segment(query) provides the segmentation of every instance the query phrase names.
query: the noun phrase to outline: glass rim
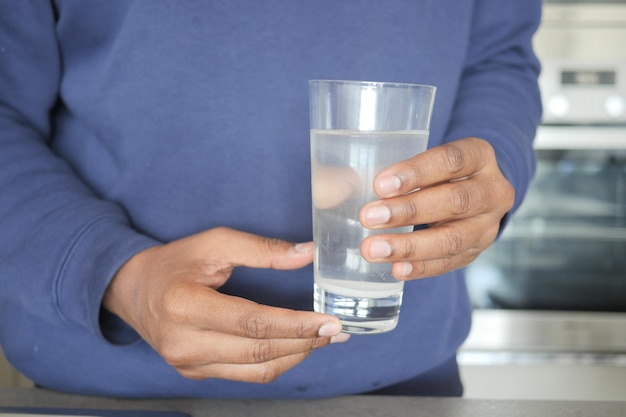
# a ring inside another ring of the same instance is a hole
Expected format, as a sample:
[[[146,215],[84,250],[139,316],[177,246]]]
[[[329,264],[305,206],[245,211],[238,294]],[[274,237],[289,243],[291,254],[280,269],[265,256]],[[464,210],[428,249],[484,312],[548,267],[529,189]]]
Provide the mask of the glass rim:
[[[436,90],[437,88],[435,85],[402,82],[384,81],[351,80],[331,79],[309,79],[309,85],[318,84],[333,84],[340,85],[338,84],[360,86],[383,87],[410,88],[424,88]]]

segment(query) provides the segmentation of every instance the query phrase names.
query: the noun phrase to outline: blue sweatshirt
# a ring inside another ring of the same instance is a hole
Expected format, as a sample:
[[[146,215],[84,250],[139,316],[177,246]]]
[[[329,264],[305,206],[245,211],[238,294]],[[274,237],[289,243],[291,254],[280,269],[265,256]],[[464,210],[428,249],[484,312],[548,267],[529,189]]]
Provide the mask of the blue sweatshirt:
[[[292,241],[311,240],[310,174],[307,83],[309,79],[350,79],[423,83],[439,86],[430,139],[430,147],[471,135],[487,139],[495,148],[501,170],[516,189],[516,208],[535,169],[532,142],[540,115],[537,75],[539,66],[531,47],[531,37],[539,21],[540,0],[366,0],[164,1],[1,0],[0,5],[0,340],[6,356],[17,369],[43,387],[88,394],[130,396],[166,396],[308,398],[365,392],[416,377],[453,357],[470,327],[470,308],[461,271],[407,283],[399,326],[391,333],[359,337],[315,351],[303,362],[270,384],[251,384],[214,379],[195,381],[183,378],[123,322],[100,308],[103,293],[118,268],[140,250],[220,225]],[[222,291],[272,305],[308,310],[312,307],[312,268],[293,271],[237,269]]]

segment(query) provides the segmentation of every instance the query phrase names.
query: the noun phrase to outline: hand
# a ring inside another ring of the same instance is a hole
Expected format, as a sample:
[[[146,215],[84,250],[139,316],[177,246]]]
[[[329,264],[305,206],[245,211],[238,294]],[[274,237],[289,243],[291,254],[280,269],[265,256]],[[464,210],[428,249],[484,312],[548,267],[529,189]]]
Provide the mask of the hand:
[[[295,245],[275,239],[266,238],[225,228],[216,228],[167,244],[150,248],[137,254],[119,270],[105,294],[103,306],[119,316],[135,329],[166,361],[184,376],[194,379],[219,378],[250,382],[269,382],[300,362],[313,350],[333,342],[347,341],[348,335],[342,334],[339,320],[329,315],[264,306],[242,298],[226,295],[217,291],[228,279],[233,269],[238,266],[281,269],[297,269],[312,262],[313,252],[311,243]]]
[[[360,210],[360,221],[366,227],[376,230],[402,226],[427,224],[428,228],[405,234],[384,234],[365,238],[361,246],[362,257],[371,262],[393,262],[392,273],[396,278],[404,280],[434,276],[468,265],[496,239],[502,217],[512,208],[515,193],[512,186],[499,170],[493,149],[488,142],[477,138],[467,138],[433,148],[412,158],[390,167],[378,174],[374,181],[374,190],[382,199],[367,204]]]

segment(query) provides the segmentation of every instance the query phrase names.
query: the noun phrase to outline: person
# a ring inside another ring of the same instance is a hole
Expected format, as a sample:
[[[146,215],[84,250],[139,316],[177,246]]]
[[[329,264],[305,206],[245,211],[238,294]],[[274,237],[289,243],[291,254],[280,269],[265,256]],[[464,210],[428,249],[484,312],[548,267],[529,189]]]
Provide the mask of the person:
[[[0,338],[5,355],[13,366],[41,387],[75,393],[129,397],[314,398],[352,394],[463,395],[455,354],[469,331],[471,310],[462,269],[494,241],[523,197],[534,170],[532,142],[541,112],[537,81],[539,66],[530,42],[540,20],[541,0],[425,0],[292,2],[287,0],[203,2],[109,0],[105,2],[6,0],[0,2]],[[392,262],[395,277],[406,281],[401,317],[397,329],[385,334],[347,337],[335,317],[312,312],[311,203],[307,81],[311,79],[345,79],[420,83],[438,86],[428,151],[381,171],[373,185],[380,199],[362,208],[360,221],[372,230],[402,225],[428,225],[411,233],[363,241],[362,256],[369,262]]]

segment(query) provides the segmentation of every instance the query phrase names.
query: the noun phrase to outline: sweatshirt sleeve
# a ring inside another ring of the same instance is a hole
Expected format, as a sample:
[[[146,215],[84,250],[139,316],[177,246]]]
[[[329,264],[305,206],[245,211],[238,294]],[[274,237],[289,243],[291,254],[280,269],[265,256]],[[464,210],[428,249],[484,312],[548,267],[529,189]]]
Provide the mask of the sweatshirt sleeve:
[[[100,199],[75,173],[67,162],[55,155],[50,145],[52,136],[50,119],[58,102],[63,69],[55,36],[55,14],[52,5],[38,0],[0,1],[0,305],[11,307],[12,314],[37,316],[51,323],[82,327],[101,337],[99,318],[102,296],[116,270],[135,253],[158,242],[133,230],[123,209],[114,203]]]
[[[532,48],[532,37],[540,21],[541,0],[477,0],[473,20],[473,27],[458,96],[445,141],[451,141],[465,137],[474,136],[490,141],[495,150],[500,169],[516,190],[515,202],[512,212],[520,205],[535,170],[535,156],[532,145],[541,115],[541,103],[537,79],[540,67]]]

